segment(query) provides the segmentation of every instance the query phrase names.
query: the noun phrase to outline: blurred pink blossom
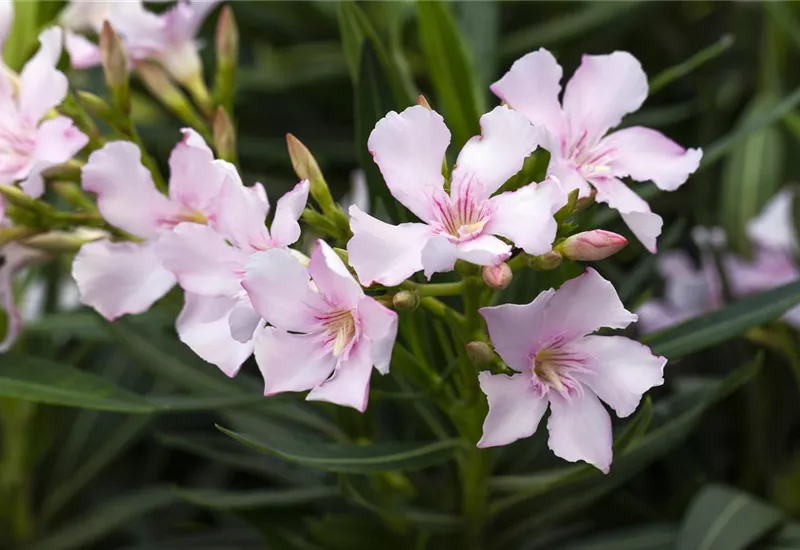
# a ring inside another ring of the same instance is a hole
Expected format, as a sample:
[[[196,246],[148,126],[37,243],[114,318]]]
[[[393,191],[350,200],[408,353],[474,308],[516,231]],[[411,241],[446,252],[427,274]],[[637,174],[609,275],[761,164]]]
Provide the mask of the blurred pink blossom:
[[[648,89],[647,77],[638,61],[628,52],[616,52],[606,55],[584,55],[581,64],[565,87],[563,101],[559,102],[561,88],[562,68],[548,50],[540,49],[517,60],[503,77],[491,86],[491,90],[507,104],[527,116],[533,124],[547,129],[551,136],[542,144],[552,155],[547,173],[557,176],[567,192],[578,189],[582,197],[589,196],[593,187],[597,200],[619,211],[624,221],[648,250],[655,253],[657,236],[661,233],[662,219],[652,212],[648,204],[619,179],[628,176],[637,181],[652,180],[661,190],[670,191],[677,189],[698,167],[703,152],[699,149],[685,149],[653,129],[636,126],[619,130],[606,136],[609,130],[619,125],[624,116],[639,109],[647,97]]]
[[[591,268],[582,275],[566,282],[559,289],[542,292],[532,303],[524,305],[509,304],[481,309],[480,313],[486,321],[491,341],[501,358],[517,373],[511,376],[482,372],[479,376],[480,385],[488,400],[489,412],[485,420],[479,447],[504,445],[533,434],[549,405],[551,412],[548,423],[550,449],[558,456],[571,462],[583,460],[608,473],[612,459],[612,433],[610,417],[600,401],[606,402],[620,417],[627,417],[635,411],[644,393],[651,388],[662,384],[666,358],[654,356],[646,346],[622,336],[600,336],[591,334],[602,328],[622,329],[637,320],[637,316],[625,310],[612,285]]]
[[[108,2],[73,2],[62,15],[62,23],[69,28],[80,31],[90,28],[99,34],[103,21],[108,20],[123,40],[130,60],[150,60],[158,62],[178,81],[187,84],[200,77],[202,72],[201,61],[198,53],[199,47],[196,37],[200,27],[207,16],[220,0],[179,0],[177,4],[162,14],[157,14],[146,10],[141,0],[127,0]],[[99,47],[81,35],[68,31],[65,43],[74,67],[85,68],[101,64]]]
[[[538,255],[550,251],[558,227],[552,215],[566,203],[566,195],[552,179],[491,197],[510,177],[520,171],[524,161],[539,144],[539,133],[524,117],[505,107],[498,107],[481,118],[482,135],[471,138],[459,154],[452,176],[449,193],[445,191],[442,164],[450,139],[450,133],[439,114],[421,106],[412,106],[399,114],[392,112],[378,122],[368,141],[368,146],[393,196],[425,223],[406,223],[395,226],[383,222],[365,213],[357,206],[350,206],[352,237],[347,246],[351,263],[363,284],[369,285],[375,282],[391,286],[399,283],[417,271],[424,270],[426,276],[452,270],[457,259],[480,265],[496,265],[511,255],[511,247],[497,236],[505,237],[530,254]]]
[[[265,381],[265,396],[283,392],[311,390],[306,399],[325,401],[354,408],[362,413],[367,407],[370,377],[373,367],[383,374],[388,372],[397,330],[397,314],[366,295],[336,253],[321,239],[311,256],[310,264],[306,268],[289,250],[278,248],[254,254],[247,261],[244,285],[255,308],[271,325],[257,335],[255,355]]]

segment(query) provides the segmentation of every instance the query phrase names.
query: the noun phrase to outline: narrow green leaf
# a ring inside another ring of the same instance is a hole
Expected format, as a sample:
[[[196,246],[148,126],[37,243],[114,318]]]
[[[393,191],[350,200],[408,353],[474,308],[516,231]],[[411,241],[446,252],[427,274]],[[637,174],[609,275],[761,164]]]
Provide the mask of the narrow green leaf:
[[[678,528],[671,524],[653,524],[640,527],[635,527],[590,537],[577,542],[568,544],[559,550],[674,550],[678,535]]]
[[[749,248],[749,240],[746,234],[747,223],[758,214],[768,200],[784,182],[783,166],[784,162],[783,138],[775,125],[768,125],[748,135],[732,152],[726,159],[723,169],[723,183],[721,195],[723,225],[726,231],[728,245],[734,250],[740,253],[746,253]],[[770,94],[762,94],[755,97],[741,116],[739,127],[761,117],[775,109],[779,99]]]
[[[208,410],[216,410],[264,403],[265,397],[259,393],[242,393],[235,394],[209,395],[186,395],[164,396],[148,396],[147,399],[162,412],[184,412]]]
[[[451,12],[451,5],[441,2],[421,1],[417,3],[420,39],[428,70],[447,122],[453,134],[456,147],[461,147],[470,138],[479,133],[479,119],[483,111],[484,99],[478,85],[475,71]]]
[[[648,430],[653,417],[653,410],[651,396],[645,396],[642,404],[631,421],[626,426],[614,442],[614,448],[615,452],[624,451],[635,447]]]
[[[208,508],[232,510],[271,507],[283,508],[308,504],[322,500],[327,500],[340,496],[340,490],[336,487],[322,487],[317,487],[247,491],[222,491],[210,489],[197,489],[173,488],[173,492],[180,498],[195,505]]]
[[[458,24],[462,35],[466,40],[474,60],[478,83],[481,89],[486,89],[496,77],[497,53],[500,29],[500,3],[493,1],[454,2],[453,6],[456,11]]]
[[[776,320],[788,310],[800,302],[800,282],[795,282],[760,294],[747,297],[716,311],[706,314],[642,339],[642,342],[650,346],[654,353],[674,359],[708,348],[742,334],[751,328]]]
[[[649,94],[652,95],[659,91],[671,83],[689,74],[698,68],[721,55],[733,46],[735,40],[733,35],[725,34],[711,45],[703,49],[696,53],[688,59],[678,64],[664,70],[651,79],[649,85]]]
[[[706,488],[696,496],[687,513],[678,539],[677,550],[743,550],[780,525],[785,519],[784,514],[776,508],[734,488],[713,485]]]
[[[141,516],[170,506],[177,500],[171,489],[164,487],[139,488],[134,492],[106,501],[87,511],[83,515],[68,522],[66,526],[36,542],[19,550],[74,550],[86,548],[121,527],[129,525],[132,521]]]
[[[461,440],[445,440],[432,443],[378,443],[367,445],[335,444],[302,441],[271,437],[258,438],[254,436],[236,433],[217,426],[219,430],[234,439],[259,451],[280,457],[288,461],[312,468],[345,473],[371,473],[389,471],[415,470],[448,461],[463,444]]]
[[[5,42],[2,54],[6,63],[13,71],[20,71],[25,62],[35,50],[37,43],[39,24],[39,9],[43,2],[17,0],[13,1],[14,9],[14,17],[10,33]]]
[[[564,16],[548,18],[540,24],[507,34],[502,44],[501,55],[505,57],[517,56],[540,47],[551,46],[574,37],[585,36],[593,30],[597,29],[611,22],[619,22],[620,18],[630,16],[639,8],[647,2],[635,1],[621,1],[619,2],[593,2],[587,3],[581,8],[571,7]]]
[[[55,405],[120,412],[144,414],[155,412],[158,408],[144,398],[121,388],[98,376],[67,365],[40,358],[10,354],[0,355],[0,396]]]

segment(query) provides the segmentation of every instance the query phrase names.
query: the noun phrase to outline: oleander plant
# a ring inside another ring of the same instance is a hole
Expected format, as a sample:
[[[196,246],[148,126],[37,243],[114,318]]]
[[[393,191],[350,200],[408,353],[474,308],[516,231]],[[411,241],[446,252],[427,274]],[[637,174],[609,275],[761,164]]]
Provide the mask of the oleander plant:
[[[538,550],[800,550],[800,281],[794,151],[800,140],[800,7],[788,2],[357,2],[0,0],[0,550]]]

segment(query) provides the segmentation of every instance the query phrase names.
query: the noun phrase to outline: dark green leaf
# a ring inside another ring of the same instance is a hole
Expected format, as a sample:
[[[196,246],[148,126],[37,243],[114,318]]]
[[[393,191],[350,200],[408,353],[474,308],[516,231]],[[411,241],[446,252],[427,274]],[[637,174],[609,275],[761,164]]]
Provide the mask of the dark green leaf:
[[[130,413],[153,413],[158,408],[144,398],[125,390],[94,374],[76,369],[68,365],[33,357],[7,354],[0,356],[0,396],[56,405]]]
[[[456,146],[460,147],[470,138],[479,133],[479,119],[483,111],[484,102],[483,95],[480,91],[472,61],[468,55],[463,40],[450,10],[451,5],[441,2],[422,1],[417,3],[420,39],[428,69],[428,73],[433,83],[447,123],[453,134]]]
[[[656,524],[640,527],[630,528],[620,532],[616,532],[590,537],[583,540],[560,547],[559,550],[674,550],[678,535],[678,528],[670,524]]]
[[[64,550],[83,549],[119,528],[126,526],[140,516],[171,506],[177,499],[169,488],[162,487],[139,488],[136,491],[101,503],[94,508],[88,510],[81,516],[72,520],[63,528],[54,532],[35,543],[24,547],[20,550]]]
[[[800,282],[796,282],[756,295],[751,296],[708,314],[690,320],[679,325],[642,339],[657,354],[673,359],[706,349],[742,334],[751,328],[776,320],[788,310],[800,302]]]
[[[686,516],[678,539],[677,550],[743,550],[777,527],[784,521],[785,517],[781,511],[745,493],[730,487],[712,485],[704,489],[694,500]]]
[[[219,430],[236,440],[257,450],[312,468],[330,471],[350,473],[369,473],[389,471],[416,470],[448,461],[463,444],[461,440],[446,440],[430,443],[378,443],[367,445],[330,444],[278,438],[270,436],[261,438],[249,435],[235,433],[218,426]]]
[[[650,80],[649,87],[649,92],[651,96],[674,81],[679,79],[689,74],[706,63],[718,57],[732,47],[735,41],[733,36],[726,34],[714,43],[706,48],[696,53],[688,59],[677,65],[668,68],[663,71]]]
[[[210,489],[196,489],[174,488],[173,492],[180,498],[190,503],[204,507],[218,509],[243,509],[269,507],[275,507],[282,508],[302,505],[337,497],[341,494],[337,487],[310,487],[306,488],[261,490],[251,491],[222,491]]]

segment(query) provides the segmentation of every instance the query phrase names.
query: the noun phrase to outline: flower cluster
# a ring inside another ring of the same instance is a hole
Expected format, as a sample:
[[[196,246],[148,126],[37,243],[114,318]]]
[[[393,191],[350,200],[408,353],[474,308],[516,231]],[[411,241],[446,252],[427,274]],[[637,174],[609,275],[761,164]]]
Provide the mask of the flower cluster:
[[[480,117],[480,134],[466,142],[450,171],[446,154],[452,138],[443,118],[424,102],[378,120],[367,144],[390,194],[419,220],[395,225],[367,212],[367,200],[352,198],[348,217],[331,200],[314,159],[293,163],[301,180],[271,207],[262,184],[245,185],[234,162],[214,143],[218,157],[197,129],[187,129],[170,154],[167,186],[152,170],[139,143],[119,140],[93,146],[79,177],[82,190],[92,196],[106,232],[81,245],[71,269],[83,301],[109,320],[146,311],[177,284],[184,293],[184,306],[175,324],[178,335],[194,352],[232,378],[253,354],[265,382],[265,395],[309,391],[306,398],[366,410],[372,370],[388,374],[398,333],[398,312],[423,305],[440,313],[449,307],[435,299],[435,289],[447,287],[449,296],[463,293],[465,314],[445,313],[484,354],[489,369],[476,376],[490,407],[478,447],[504,445],[533,434],[549,406],[550,449],[567,461],[584,460],[607,473],[611,463],[611,420],[601,401],[623,418],[633,413],[645,391],[662,383],[666,360],[629,338],[594,334],[601,329],[624,329],[638,317],[625,309],[612,285],[593,268],[524,304],[489,305],[488,294],[507,287],[517,269],[554,269],[562,260],[593,261],[609,257],[627,244],[626,238],[600,229],[576,233],[576,224],[564,221],[597,200],[614,208],[646,248],[654,253],[662,221],[622,178],[653,182],[664,191],[675,190],[699,165],[701,150],[683,148],[654,130],[634,126],[608,133],[645,102],[648,79],[637,60],[627,52],[585,57],[559,99],[562,70],[551,53],[543,49],[522,57],[491,89],[504,103]],[[66,78],[54,68],[61,51],[61,30],[53,27],[41,35],[42,48],[17,78],[4,71],[0,94],[7,94],[0,115],[0,185],[19,183],[34,198],[44,191],[43,169],[69,161],[88,141],[69,119],[51,112],[65,98]],[[77,31],[104,33],[112,26],[131,61],[151,60],[162,65],[175,80],[195,90],[201,71],[194,35],[215,2],[183,1],[160,15],[148,12],[140,2],[73,2],[62,16],[68,50],[75,68],[99,63],[104,52]],[[318,238],[308,257],[292,247],[300,240],[303,212],[337,230],[339,249]],[[551,160],[541,181],[522,181],[526,158],[545,150]],[[457,282],[426,285],[421,279],[458,271]],[[311,155],[290,135],[290,155]],[[310,193],[324,212],[306,210]],[[0,286],[8,310],[10,289]],[[23,254],[11,266],[29,261]]]

